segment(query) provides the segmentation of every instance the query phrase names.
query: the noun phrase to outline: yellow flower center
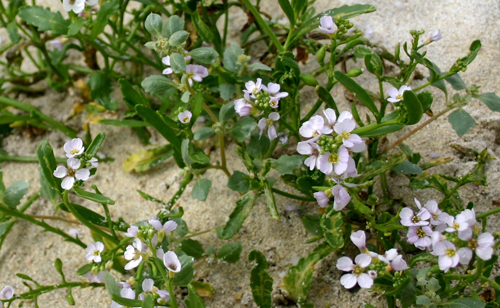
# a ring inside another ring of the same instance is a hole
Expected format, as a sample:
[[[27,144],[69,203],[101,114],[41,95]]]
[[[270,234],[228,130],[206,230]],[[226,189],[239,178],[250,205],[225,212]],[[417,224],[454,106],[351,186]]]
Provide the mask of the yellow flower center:
[[[267,119],[267,126],[270,126],[268,127],[273,126],[273,120],[269,119]]]
[[[74,155],[78,153],[80,151],[76,149],[72,149],[70,152],[71,155]]]
[[[188,121],[189,123],[189,119],[187,116],[183,118],[183,122],[187,123]]]
[[[448,257],[453,257],[456,253],[457,252],[453,249],[447,249],[449,250],[445,250],[447,251],[445,252]]]
[[[471,248],[473,250],[475,250],[477,247],[477,241],[474,239],[470,241],[468,245],[470,249]]]
[[[342,137],[345,141],[346,140],[349,138],[350,134],[349,132],[342,132]]]
[[[354,274],[357,276],[361,275],[364,271],[364,270],[361,266],[357,265],[354,265],[353,271],[353,275]]]
[[[418,223],[420,221],[420,217],[419,217],[415,215],[415,216],[412,217],[411,221],[414,223]]]
[[[329,162],[332,162],[330,163],[335,164],[339,162],[339,158],[338,154],[334,153],[331,153],[329,159],[328,158]]]
[[[425,232],[423,231],[422,227],[419,227],[416,233],[418,234],[416,235],[420,238],[423,238],[427,236]]]
[[[459,224],[455,222],[453,225],[453,228],[457,230],[458,230],[460,226],[459,225]]]
[[[94,253],[92,253],[96,256],[99,256],[100,254],[101,253],[97,250],[94,250]]]
[[[398,94],[396,97],[396,99],[401,100],[403,99],[403,95],[402,94]]]

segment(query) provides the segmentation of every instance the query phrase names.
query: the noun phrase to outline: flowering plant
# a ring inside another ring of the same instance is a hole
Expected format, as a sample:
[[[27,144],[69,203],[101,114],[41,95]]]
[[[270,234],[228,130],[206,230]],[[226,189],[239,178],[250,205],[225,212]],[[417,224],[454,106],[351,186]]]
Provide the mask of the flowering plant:
[[[500,281],[493,273],[497,258],[498,234],[488,226],[487,218],[500,212],[498,207],[480,213],[472,202],[464,202],[458,191],[468,184],[486,185],[485,169],[493,156],[487,151],[464,150],[474,162],[472,170],[458,176],[439,171],[450,159],[436,158],[426,162],[404,142],[446,113],[453,129],[461,137],[476,125],[473,117],[463,109],[474,99],[482,102],[493,111],[500,111],[500,99],[495,93],[481,93],[478,85],[467,85],[460,75],[474,60],[482,47],[479,40],[473,41],[467,53],[443,72],[428,57],[428,49],[444,37],[438,29],[428,39],[424,31],[410,30],[411,39],[390,52],[368,41],[373,32],[368,25],[354,26],[355,17],[375,11],[372,5],[362,4],[339,7],[317,14],[307,1],[277,1],[288,20],[284,24],[265,17],[258,2],[168,1],[138,1],[139,10],[129,1],[63,0],[61,12],[18,1],[0,7],[0,21],[8,30],[12,48],[20,49],[27,41],[38,53],[27,55],[39,71],[32,73],[22,71],[22,59],[3,66],[10,77],[3,79],[2,95],[16,91],[29,91],[42,78],[55,91],[64,91],[69,87],[80,94],[72,116],[85,110],[84,135],[32,106],[1,95],[1,114],[11,130],[16,127],[60,131],[69,138],[60,149],[53,150],[48,141],[41,141],[36,150],[36,158],[2,154],[3,161],[36,161],[40,168],[40,191],[25,200],[30,184],[22,180],[7,187],[0,183],[0,245],[20,218],[79,246],[85,264],[76,270],[81,281],[67,281],[60,257],[53,262],[62,282],[47,286],[25,274],[18,274],[28,290],[6,286],[0,293],[1,304],[9,307],[15,302],[33,300],[36,307],[40,294],[65,288],[69,305],[74,305],[73,288],[105,288],[109,294],[111,307],[206,307],[204,298],[214,296],[214,285],[194,275],[199,264],[244,262],[239,257],[246,248],[241,242],[224,243],[217,250],[199,235],[212,232],[222,242],[243,235],[255,205],[264,204],[273,222],[296,214],[311,237],[306,242],[315,246],[279,276],[270,274],[270,255],[253,248],[248,254],[248,262],[255,262],[250,272],[249,291],[256,305],[264,308],[292,302],[301,307],[313,307],[308,290],[314,283],[315,264],[345,253],[334,261],[340,284],[347,289],[358,287],[383,294],[388,307],[463,305],[477,307],[498,306],[498,298],[487,300],[482,296],[492,289],[500,295]],[[122,163],[125,172],[156,172],[160,165],[176,164],[181,179],[176,192],[167,199],[138,190],[139,195],[159,208],[147,218],[116,217],[111,206],[122,201],[110,199],[112,191],[100,191],[96,183],[111,159],[99,153],[106,136],[98,124],[130,128],[144,146],[159,136],[161,145],[133,153]],[[224,223],[207,231],[190,232],[181,198],[188,186],[193,199],[204,202],[215,192],[214,174],[238,199]],[[394,195],[389,180],[398,175],[408,181],[408,189],[437,191],[439,198],[408,203]],[[229,14],[239,7],[250,16],[239,42],[230,41]],[[54,204],[54,215],[41,217],[25,212],[40,196]],[[53,220],[77,224],[89,230],[92,239],[87,241],[78,229],[67,232],[47,221]],[[344,90],[350,104],[342,104],[334,89]],[[283,205],[281,197],[302,202],[298,207]],[[83,57],[85,64],[71,62],[73,53]],[[312,102],[302,94],[309,89],[316,97]],[[314,56],[313,70],[302,64]],[[457,92],[449,98],[447,83]],[[375,90],[367,85],[366,79],[374,80]],[[265,44],[265,51],[254,48],[257,43]],[[360,252],[352,254],[351,241]],[[229,163],[237,156],[240,165]],[[420,68],[430,71],[424,78]],[[444,98],[444,107],[435,103]]]

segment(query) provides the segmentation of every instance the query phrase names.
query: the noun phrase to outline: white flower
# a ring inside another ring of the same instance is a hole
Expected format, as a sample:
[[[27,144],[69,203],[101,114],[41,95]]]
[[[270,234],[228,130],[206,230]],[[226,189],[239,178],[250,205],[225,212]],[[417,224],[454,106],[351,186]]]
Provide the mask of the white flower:
[[[137,267],[142,262],[143,256],[142,258],[143,249],[145,248],[143,242],[142,244],[141,240],[136,238],[133,243],[133,245],[128,245],[125,252],[124,253],[124,257],[125,259],[130,261],[124,266],[125,270],[130,270]]]
[[[104,273],[107,271],[100,271],[97,273],[95,273],[91,271],[89,271],[83,276],[86,278],[92,283],[103,283],[104,281]]]
[[[181,264],[175,252],[171,251],[167,251],[164,255],[163,258],[164,264],[167,269],[171,272],[177,273],[180,272],[181,268]]]
[[[96,263],[100,263],[102,260],[101,256],[101,252],[105,249],[103,243],[98,241],[95,244],[91,243],[87,246],[86,250],[87,254],[86,253],[86,258],[88,261],[92,261]]]
[[[131,299],[135,299],[135,290],[134,290],[131,288],[122,288],[120,291],[120,296],[123,298]],[[121,308],[125,307],[113,301],[112,300],[111,308]]]
[[[171,220],[168,221],[162,226],[161,222],[157,219],[156,218],[154,219],[149,220],[149,224],[150,224],[158,231],[170,232],[175,230],[177,228],[177,224],[175,221]]]
[[[408,243],[415,245],[418,248],[422,250],[432,245],[432,243],[431,236],[433,232],[431,228],[428,226],[410,226],[407,234],[408,240],[407,238]]]
[[[98,163],[98,159],[94,157],[91,158],[91,159],[87,161],[87,162],[91,164],[90,166],[91,170],[93,168],[97,168],[99,164]]]
[[[318,115],[314,115],[316,116],[313,116],[307,121],[302,124],[299,130],[299,132],[302,137],[309,138],[315,138],[314,141],[318,138],[323,134],[324,122],[324,118]]]
[[[364,272],[366,267],[370,265],[372,258],[368,255],[363,253],[355,257],[355,265],[349,257],[343,257],[339,258],[336,265],[338,269],[346,272],[351,271],[353,272],[342,276],[340,281],[343,286],[347,289],[353,288],[357,283],[362,288],[370,288],[373,284],[373,278],[368,274]]]
[[[369,39],[371,38],[373,34],[373,30],[369,24],[364,23],[360,25],[359,28],[363,34],[364,38]]]
[[[168,301],[170,300],[170,296],[168,292],[168,291],[163,290],[159,290],[158,288],[154,286],[154,280],[149,278],[143,280],[142,287],[143,293],[139,294],[139,296],[138,296],[140,300],[144,300],[145,296],[145,294],[150,293],[155,293],[159,295],[164,301]]]
[[[68,232],[69,235],[75,238],[76,238],[82,235],[82,233],[77,229],[71,228]]]
[[[319,168],[319,163],[320,147],[316,143],[312,143],[305,141],[301,142],[299,142],[297,146],[297,152],[303,155],[311,155],[311,156],[307,158],[304,162],[305,165],[309,167],[311,171],[315,168]]]
[[[126,234],[125,232],[125,236],[130,237],[137,237],[138,227],[134,225],[133,225],[128,228]]]
[[[194,64],[190,64],[186,66],[187,79],[190,86],[194,85],[193,84],[193,80],[198,82],[202,82],[203,78],[204,78],[208,76],[208,69],[203,66]]]
[[[14,288],[11,286],[5,286],[0,293],[0,298],[5,299],[11,299],[13,297],[14,293]]]
[[[84,151],[83,142],[80,138],[75,138],[65,143],[63,148],[64,148],[67,157],[70,158],[81,155]]]
[[[425,43],[425,44],[429,44],[433,42],[436,42],[442,39],[443,37],[441,32],[439,28],[437,31],[436,29],[430,37],[429,37]]]
[[[54,172],[53,175],[58,178],[64,178],[61,184],[61,187],[66,190],[70,190],[73,186],[76,180],[80,180],[85,181],[90,177],[90,172],[88,169],[84,168],[77,170],[81,164],[80,160],[74,158],[70,158],[66,161],[69,168],[62,166],[58,166]]]
[[[334,153],[326,152],[319,157],[319,170],[326,174],[330,174],[333,170],[338,175],[340,175],[346,171],[348,166],[349,157],[349,153],[347,149],[343,146],[341,146],[338,151],[338,153]]]
[[[68,12],[72,10],[74,13],[78,14],[84,10],[85,6],[85,0],[63,0],[63,8]]]
[[[459,254],[457,252],[455,246],[451,242],[447,241],[441,241],[435,245],[431,254],[439,257],[438,262],[440,270],[447,272],[450,268],[454,268],[459,264],[460,258]]]
[[[263,118],[259,120],[258,125],[258,126],[260,130],[260,135],[263,135],[262,134],[267,127],[267,130],[268,136],[271,141],[277,138],[277,134],[276,129],[274,126],[274,122],[279,120],[281,118],[280,117],[279,113],[275,112],[271,112],[268,117],[267,119]]]
[[[415,198],[414,200],[418,207],[420,211],[418,213],[414,214],[413,210],[407,207],[403,208],[400,213],[401,223],[404,226],[409,226],[407,227],[416,226],[424,226],[429,224],[430,214],[428,210],[422,207],[419,201]]]
[[[316,199],[320,207],[327,207],[329,202],[329,198],[326,194],[325,192],[321,191],[317,192],[316,191],[313,195]]]
[[[438,207],[438,203],[434,200],[428,200],[424,206],[427,209],[431,216],[430,217],[430,223],[435,226],[438,226],[446,223],[446,221],[448,214],[444,212],[441,211]]]
[[[354,244],[359,248],[360,252],[365,253],[368,251],[366,247],[366,236],[364,231],[360,230],[358,230],[350,235],[350,238],[353,243]]]
[[[477,239],[472,239],[472,235],[467,241],[469,242],[468,247],[463,247],[458,250],[460,257],[460,264],[468,264],[472,257],[472,253],[474,249],[477,256],[481,259],[485,261],[491,259],[493,253],[494,237],[490,233],[486,232],[479,235]]]
[[[192,113],[188,110],[185,111],[178,114],[178,118],[181,123],[185,124],[189,123],[192,117]]]
[[[259,93],[262,89],[262,79],[258,77],[256,82],[252,81],[249,81],[245,83],[246,90],[242,90],[247,93],[248,93],[254,97],[255,97],[255,94]]]
[[[330,108],[326,108],[328,109],[323,110],[323,112],[327,120],[328,124],[328,125],[325,124],[321,131],[322,134],[330,134],[332,133],[334,129],[334,125],[336,124],[336,120],[337,120],[336,114],[334,110]]]
[[[353,149],[357,144],[358,146],[352,151],[356,152],[360,152],[364,150],[365,146],[363,141],[359,135],[350,133],[355,127],[356,123],[352,118],[352,114],[347,111],[343,111],[340,115],[337,123],[335,124],[334,129],[337,134],[342,137],[343,145],[347,148]]]
[[[379,255],[377,256],[379,260],[387,264],[388,264],[387,270],[401,271],[404,270],[409,269],[407,263],[403,260],[402,255],[397,254],[397,249],[394,248],[389,250],[383,255]]]
[[[332,34],[336,32],[337,31],[337,27],[333,20],[331,16],[324,16],[320,18],[320,24],[319,29],[325,33],[328,34]]]
[[[162,74],[168,75],[173,73],[173,69],[169,66],[171,66],[170,60],[170,56],[168,55],[162,58],[162,63],[166,65],[167,67],[162,72]]]
[[[288,96],[289,94],[286,92],[279,92],[280,88],[280,85],[276,83],[268,83],[267,88],[266,86],[262,86],[263,90],[268,92],[270,98],[270,102],[269,103],[271,108],[277,108],[280,99]]]
[[[241,117],[250,115],[253,108],[253,107],[250,103],[250,98],[249,93],[245,92],[244,94],[244,98],[238,99],[234,102],[234,106],[236,113],[238,113]]]
[[[395,103],[401,101],[403,98],[403,93],[408,90],[411,90],[411,87],[404,85],[403,86],[402,85],[398,91],[396,88],[392,87],[387,90],[387,94],[390,96],[387,100],[391,103]]]
[[[446,222],[448,226],[449,227],[445,229],[446,231],[451,233],[456,231],[461,232],[469,230],[469,225],[467,222],[468,220],[466,216],[462,215],[457,215],[456,219],[452,216],[449,216]]]
[[[351,198],[349,194],[345,188],[342,185],[338,184],[332,188],[332,194],[334,198],[334,204],[333,206],[336,211],[340,211],[350,202]]]

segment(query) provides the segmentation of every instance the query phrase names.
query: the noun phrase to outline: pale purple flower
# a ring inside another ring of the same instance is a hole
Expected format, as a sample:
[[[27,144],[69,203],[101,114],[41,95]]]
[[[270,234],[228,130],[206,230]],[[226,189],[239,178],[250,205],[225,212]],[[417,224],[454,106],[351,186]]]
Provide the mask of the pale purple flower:
[[[244,92],[244,98],[239,99],[235,100],[234,105],[235,110],[237,114],[241,116],[241,117],[250,115],[253,108],[253,107],[250,103],[250,98],[249,93]]]
[[[359,248],[360,252],[365,253],[369,250],[367,249],[366,244],[366,236],[364,231],[360,230],[357,231],[352,233],[350,236],[351,241]]]
[[[320,24],[319,29],[325,33],[328,34],[332,34],[336,32],[337,31],[337,27],[333,20],[331,16],[324,16],[320,18]]]
[[[364,23],[359,26],[359,30],[363,33],[364,38],[369,39],[371,38],[373,34],[373,30],[369,24],[365,23]]]
[[[317,192],[316,192],[313,194],[317,201],[320,207],[327,207],[329,202],[329,198],[326,194],[325,192],[321,191]]]
[[[387,251],[386,251],[384,255],[379,255],[377,256],[379,260],[387,264],[388,264],[388,266],[387,270],[400,271],[404,270],[409,269],[408,265],[407,264],[404,260],[401,255],[397,253],[397,249],[394,248]]]
[[[194,64],[190,64],[186,66],[186,70],[187,78],[189,85],[192,86],[193,84],[193,80],[198,82],[202,82],[203,78],[207,77],[208,75],[208,70],[206,67],[199,65]]]
[[[151,293],[155,293],[159,295],[164,301],[168,301],[170,300],[170,296],[168,292],[168,291],[163,290],[159,290],[158,288],[154,286],[154,280],[149,278],[143,280],[142,287],[143,293],[139,294],[138,298],[143,301],[145,297],[145,294]]]
[[[345,188],[342,185],[338,184],[332,188],[332,194],[334,198],[334,203],[333,207],[336,211],[340,211],[350,202],[351,198],[349,194]]]
[[[142,255],[146,247],[145,246],[141,241],[140,239],[136,238],[134,241],[132,245],[128,245],[125,252],[124,253],[124,258],[129,261],[125,266],[125,270],[130,270],[139,266],[143,259]]]
[[[120,296],[123,298],[131,299],[135,299],[135,290],[131,288],[122,288],[120,291]],[[113,301],[112,300],[111,308],[123,308],[126,306],[123,306]]]
[[[97,273],[90,271],[83,276],[87,279],[92,283],[103,283],[104,281],[104,273],[107,271],[100,271]]]
[[[372,258],[368,255],[363,253],[355,257],[355,265],[349,257],[342,257],[338,259],[336,265],[339,270],[347,272],[352,270],[352,273],[346,274],[342,276],[340,281],[343,286],[347,289],[352,289],[357,283],[362,288],[371,288],[373,284],[373,278],[369,274],[365,273],[365,268],[369,266],[372,260]]]
[[[486,232],[479,235],[477,239],[473,239],[472,236],[465,241],[468,241],[468,247],[463,247],[458,250],[460,257],[460,264],[468,264],[472,257],[473,250],[480,259],[485,260],[490,260],[494,251],[493,247],[494,243],[494,237],[490,233]]]
[[[374,270],[368,270],[368,275],[373,279],[374,279],[378,277],[378,273]]]
[[[431,246],[432,242],[430,235],[431,236],[433,232],[431,228],[428,226],[410,226],[407,234],[408,240],[407,238],[408,243],[412,244],[416,247],[422,250],[426,248],[427,247]]]
[[[316,138],[313,140],[315,140],[324,133],[322,131],[324,127],[324,118],[318,115],[314,115],[316,116],[313,116],[307,121],[303,123],[299,130],[300,135],[303,137],[308,138]]]
[[[249,81],[245,83],[245,86],[246,90],[242,90],[247,93],[248,93],[253,97],[255,98],[255,94],[259,93],[262,89],[263,85],[262,84],[262,79],[258,77],[256,82],[252,81]]]
[[[139,226],[132,225],[127,229],[127,233],[126,231],[125,236],[130,237],[137,237],[138,227]]]
[[[433,42],[436,42],[442,39],[443,37],[442,33],[441,33],[440,29],[436,30],[435,30],[431,36],[427,39],[426,44],[429,44]]]
[[[69,235],[75,238],[76,238],[82,235],[82,233],[77,229],[71,228],[68,232]]]
[[[162,58],[162,63],[166,65],[167,67],[162,72],[162,74],[168,75],[173,73],[173,69],[169,66],[171,66],[170,57],[169,55],[166,56]]]
[[[447,272],[451,268],[456,267],[459,263],[460,257],[456,250],[455,245],[448,241],[441,241],[435,245],[431,254],[439,257],[438,262],[440,270]]]
[[[280,85],[276,83],[268,83],[267,88],[266,86],[262,86],[263,90],[268,92],[270,98],[270,102],[269,103],[271,108],[277,108],[280,99],[288,96],[289,94],[286,92],[279,92],[280,90]]]
[[[446,238],[440,231],[433,231],[433,233],[431,235],[431,239],[432,247],[433,247],[438,243],[447,239]]]
[[[64,50],[63,49],[63,42],[59,39],[55,39],[57,40],[50,40],[46,42],[51,45],[53,47],[59,50],[60,51]]]
[[[470,230],[467,217],[463,215],[457,215],[456,219],[452,216],[449,216],[446,222],[448,226],[449,227],[445,229],[447,233],[448,232],[452,233],[457,231],[460,232],[464,232],[462,231],[468,232],[465,230]]]
[[[178,118],[181,123],[186,124],[190,122],[192,117],[192,113],[188,110],[185,111],[178,114]]]
[[[62,188],[66,190],[70,190],[73,186],[76,180],[80,180],[84,181],[88,180],[90,176],[90,172],[88,169],[84,168],[78,170],[81,164],[80,160],[75,158],[69,158],[67,161],[68,168],[62,166],[58,166],[54,172],[53,175],[58,178],[63,178],[61,185]]]
[[[311,171],[315,168],[319,168],[319,163],[320,147],[316,143],[312,143],[305,141],[298,143],[297,148],[298,153],[302,154],[303,155],[311,155],[304,162],[305,165],[308,166]]]
[[[175,230],[177,228],[177,224],[175,221],[171,220],[167,221],[163,226],[161,223],[157,218],[149,220],[149,224],[150,224],[158,231],[170,232]]]
[[[429,224],[430,214],[428,210],[422,207],[419,201],[415,198],[414,200],[417,205],[419,212],[415,214],[414,213],[410,208],[406,207],[402,209],[400,213],[401,223],[404,226],[424,226]]]
[[[428,211],[431,216],[430,217],[430,223],[435,226],[441,225],[446,223],[446,219],[447,215],[446,213],[441,211],[438,207],[438,203],[434,200],[430,200],[426,202],[424,206]]]
[[[85,0],[63,0],[63,7],[67,12],[72,11],[77,14],[78,14],[84,10],[85,6]]]
[[[13,297],[14,293],[14,288],[11,286],[5,286],[0,293],[0,298],[5,299],[11,299]]]
[[[399,90],[393,87],[392,87],[387,90],[387,94],[390,96],[387,100],[391,103],[395,103],[401,101],[403,98],[403,93],[408,90],[411,90],[411,87],[404,85],[400,87]]]
[[[171,272],[177,273],[180,272],[181,268],[181,264],[175,252],[171,251],[167,251],[164,255],[163,258],[164,264],[167,269]]]
[[[398,255],[390,262],[390,266],[391,270],[398,271],[406,270],[410,268],[409,267],[404,259],[402,255]]]
[[[90,163],[90,169],[95,168],[97,168],[99,164],[98,161],[99,160],[95,157],[92,157],[91,159],[86,162]]]
[[[268,136],[271,141],[277,138],[277,132],[275,127],[274,126],[274,122],[279,121],[280,117],[279,113],[275,112],[271,112],[268,117],[267,119],[263,118],[259,120],[258,125],[258,126],[260,130],[260,134],[261,136],[266,128],[267,128],[267,130]]]
[[[349,157],[346,170],[342,176],[343,178],[354,177],[358,174],[355,162],[353,158],[351,157]]]
[[[75,138],[65,143],[63,147],[67,157],[70,158],[81,155],[84,151],[83,142],[80,138]]]
[[[101,242],[97,241],[95,244],[91,243],[87,246],[86,250],[87,254],[86,253],[86,258],[88,261],[92,261],[96,263],[100,263],[102,261],[101,254],[104,249],[104,244]]]
[[[278,133],[278,138],[280,143],[283,144],[287,144],[288,142],[288,137],[287,133],[283,132],[279,132],[281,133]]]
[[[319,157],[319,170],[326,174],[330,174],[333,170],[338,175],[340,175],[346,171],[348,166],[349,157],[349,153],[347,149],[343,146],[341,146],[337,153],[326,152]]]
[[[355,127],[356,123],[352,118],[352,113],[345,111],[340,114],[337,124],[335,124],[334,129],[337,134],[342,137],[343,145],[347,148],[353,148],[356,144],[360,148],[356,148],[357,152],[363,151],[365,147],[362,139],[359,135],[350,133]]]
[[[323,112],[328,123],[329,124],[324,124],[324,125],[321,132],[323,134],[330,134],[333,132],[335,124],[337,119],[336,114],[334,110],[330,108],[326,108],[328,109],[323,110]]]

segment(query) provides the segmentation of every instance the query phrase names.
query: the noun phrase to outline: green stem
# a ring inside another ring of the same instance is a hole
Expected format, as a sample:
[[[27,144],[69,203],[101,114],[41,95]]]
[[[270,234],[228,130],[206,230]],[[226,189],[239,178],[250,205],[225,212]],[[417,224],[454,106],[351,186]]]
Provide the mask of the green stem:
[[[66,282],[61,284],[46,286],[42,286],[28,292],[18,295],[14,295],[11,299],[7,300],[1,300],[5,303],[10,303],[16,300],[27,299],[31,299],[35,296],[36,297],[42,294],[44,294],[58,289],[73,288],[77,287],[81,288],[85,288],[92,287],[92,288],[99,287],[104,287],[106,284],[102,283],[78,282]]]
[[[19,212],[21,211],[11,209],[7,207],[0,205],[0,211],[9,216],[16,217],[32,223],[41,227],[47,231],[57,234],[65,238],[66,241],[72,242],[78,245],[83,248],[87,248],[87,245],[80,241],[80,240],[69,235],[57,228],[52,227],[43,221],[39,221],[33,218],[26,214]]]
[[[68,127],[46,115],[41,112],[36,108],[30,105],[22,103],[18,101],[8,98],[9,97],[0,96],[0,104],[8,105],[13,107],[27,112],[36,114],[39,118],[53,126],[54,128],[58,129],[69,137],[72,138],[76,138],[76,134],[74,130]]]
[[[37,192],[31,196],[19,209],[19,212],[24,213],[32,204],[35,201],[40,197],[40,194],[41,193]],[[5,228],[2,235],[0,237],[0,247],[1,247],[6,237],[6,236],[15,224],[17,220],[13,220],[13,221],[6,223]]]
[[[171,301],[171,307],[174,308],[178,308],[175,298],[175,296],[173,292],[172,283],[173,279],[168,279],[167,284],[167,291],[169,292]]]
[[[72,214],[84,225],[97,234],[109,240],[115,244],[115,245],[119,245],[119,241],[116,239],[111,235],[105,232],[96,226],[86,219],[79,213],[77,212],[73,206],[69,201],[69,191],[65,190],[63,194],[63,201],[65,205]]]
[[[362,126],[364,127],[359,127],[352,131],[352,133],[360,135],[367,133],[373,130],[384,126],[396,124],[399,124],[399,120],[398,119],[394,119],[385,122],[379,123],[374,122],[368,125]]]
[[[6,154],[0,154],[0,162],[10,161],[17,162],[24,162],[31,163],[35,162],[38,163],[39,161],[37,157],[19,156],[10,156]],[[67,162],[67,158],[56,158],[56,162],[59,163],[65,163]]]
[[[276,188],[272,188],[272,192],[286,197],[298,200],[314,202],[314,201],[318,201],[314,198],[294,195],[280,190]]]
[[[482,219],[493,214],[499,213],[500,211],[500,207],[498,207],[496,208],[491,210],[483,213],[476,216],[476,219]]]
[[[279,41],[277,37],[264,20],[261,15],[249,0],[241,0],[244,5],[248,8],[255,18],[258,24],[262,29],[269,37],[280,53],[284,52],[285,50]]]
[[[481,275],[480,278],[482,281],[487,282],[495,289],[496,289],[498,293],[500,290],[500,285],[494,281],[486,277]]]
[[[178,190],[167,203],[164,207],[166,209],[170,211],[172,207],[178,200],[183,193],[186,187],[190,182],[193,178],[193,174],[189,172],[187,172],[184,176],[183,180]]]

